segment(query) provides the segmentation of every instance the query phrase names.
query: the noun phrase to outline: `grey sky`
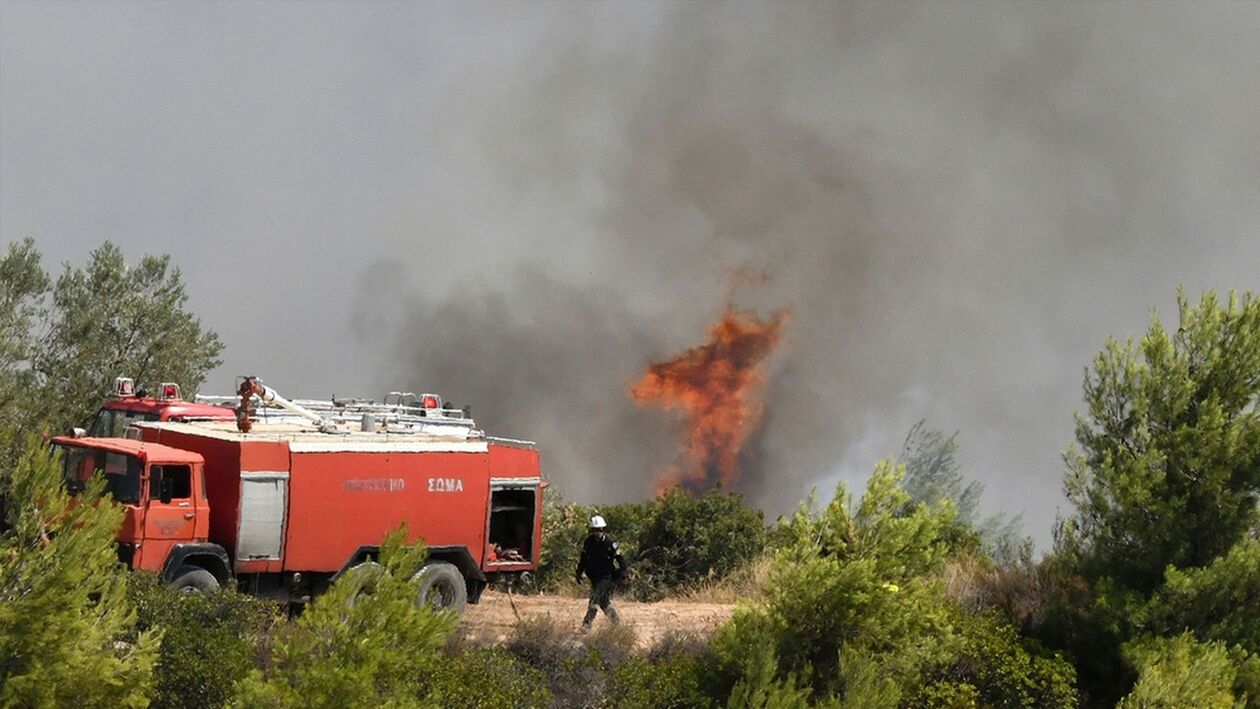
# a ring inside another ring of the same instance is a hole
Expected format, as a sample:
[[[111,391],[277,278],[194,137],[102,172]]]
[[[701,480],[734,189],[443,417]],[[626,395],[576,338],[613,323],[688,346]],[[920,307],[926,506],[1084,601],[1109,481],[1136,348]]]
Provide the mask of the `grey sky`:
[[[789,345],[774,362],[768,421],[749,456],[746,490],[777,513],[815,486],[861,480],[918,419],[959,434],[964,470],[987,484],[984,509],[1024,512],[1028,531],[1044,543],[1061,500],[1059,452],[1069,443],[1083,368],[1107,336],[1140,333],[1154,307],[1171,320],[1174,290],[1260,288],[1260,6],[1252,4],[845,4],[29,3],[0,1],[0,239],[34,237],[49,262],[78,261],[107,238],[133,259],[146,252],[169,252],[187,277],[192,308],[228,343],[226,361],[206,389],[225,392],[236,374],[253,373],[292,395],[375,394],[398,387],[436,391],[470,404],[491,433],[538,439],[551,475],[575,499],[632,499],[673,455],[668,421],[657,412],[636,412],[623,391],[650,361],[698,343],[721,308],[730,268],[764,268],[772,281],[738,295],[744,306],[795,309]]]

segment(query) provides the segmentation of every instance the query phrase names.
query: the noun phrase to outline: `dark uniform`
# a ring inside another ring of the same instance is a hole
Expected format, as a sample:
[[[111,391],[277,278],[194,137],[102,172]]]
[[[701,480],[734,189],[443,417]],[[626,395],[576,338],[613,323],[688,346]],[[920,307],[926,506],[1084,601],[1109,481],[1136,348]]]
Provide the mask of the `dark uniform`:
[[[582,624],[584,629],[588,629],[601,608],[614,624],[619,623],[619,615],[610,601],[614,584],[625,575],[627,566],[614,541],[604,533],[591,532],[585,540],[576,571],[576,580],[580,583],[583,573],[591,580],[591,589],[587,611]]]

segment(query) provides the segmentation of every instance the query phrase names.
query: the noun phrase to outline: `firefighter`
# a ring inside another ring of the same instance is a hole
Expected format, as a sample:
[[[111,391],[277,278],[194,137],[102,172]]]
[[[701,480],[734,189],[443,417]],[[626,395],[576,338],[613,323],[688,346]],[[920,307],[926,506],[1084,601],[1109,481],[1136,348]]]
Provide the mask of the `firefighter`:
[[[582,551],[576,571],[576,581],[580,583],[584,572],[590,580],[591,586],[587,610],[582,625],[582,630],[588,630],[593,622],[599,609],[603,610],[613,624],[619,624],[619,616],[611,601],[614,585],[626,577],[627,565],[618,548],[618,544],[606,534],[606,522],[601,516],[596,515],[590,518],[589,533],[583,544]]]

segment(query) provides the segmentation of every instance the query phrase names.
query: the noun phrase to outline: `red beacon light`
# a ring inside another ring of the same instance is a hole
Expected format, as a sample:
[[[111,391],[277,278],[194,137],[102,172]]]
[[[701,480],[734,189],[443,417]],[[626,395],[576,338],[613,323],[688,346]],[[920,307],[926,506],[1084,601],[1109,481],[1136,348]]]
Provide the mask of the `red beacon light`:
[[[174,383],[162,383],[159,388],[159,398],[162,400],[176,400],[180,399],[180,393],[178,385]]]
[[[435,394],[424,394],[421,399],[422,407],[426,409],[440,409],[440,397]]]
[[[127,377],[116,377],[114,384],[114,396],[120,398],[131,397],[135,395],[134,380]]]

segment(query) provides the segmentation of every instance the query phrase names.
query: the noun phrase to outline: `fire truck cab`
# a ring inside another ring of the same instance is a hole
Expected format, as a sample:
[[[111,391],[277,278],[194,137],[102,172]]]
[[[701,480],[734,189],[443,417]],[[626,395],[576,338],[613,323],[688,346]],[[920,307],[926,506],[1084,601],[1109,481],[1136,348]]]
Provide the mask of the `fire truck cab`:
[[[118,535],[120,560],[132,567],[158,573],[173,579],[187,572],[182,563],[194,546],[207,540],[209,507],[204,484],[204,460],[201,455],[180,449],[121,438],[57,437],[51,443],[63,451],[63,476],[71,493],[82,490],[84,483],[99,471],[105,477],[107,494],[124,507],[124,519]],[[226,559],[219,558],[220,562],[214,570],[227,574]],[[202,562],[214,568],[213,558]]]
[[[173,383],[160,383],[155,394],[136,389],[133,379],[125,377],[117,377],[111,395],[101,407],[85,433],[92,437],[123,437],[127,428],[136,422],[208,420],[231,420],[235,417],[233,409],[225,406],[185,401],[181,397],[178,385]]]

